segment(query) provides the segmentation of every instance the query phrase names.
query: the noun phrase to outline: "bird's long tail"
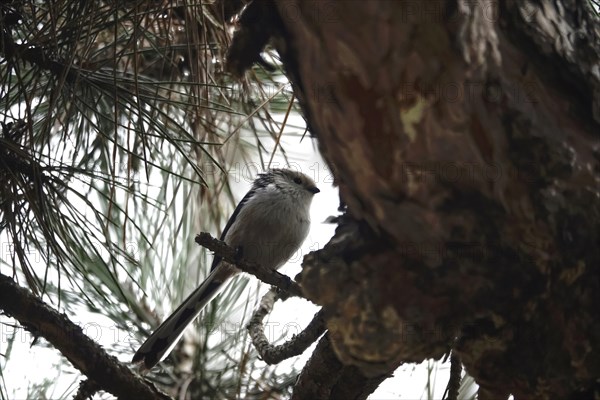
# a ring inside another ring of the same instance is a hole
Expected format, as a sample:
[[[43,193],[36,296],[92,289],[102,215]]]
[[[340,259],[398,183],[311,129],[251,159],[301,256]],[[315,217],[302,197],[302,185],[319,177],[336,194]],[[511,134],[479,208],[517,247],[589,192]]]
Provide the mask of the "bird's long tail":
[[[206,304],[210,302],[218,292],[225,282],[220,275],[218,269],[214,269],[209,275],[205,281],[196,289],[187,298],[152,334],[141,346],[137,351],[133,357],[132,362],[137,363],[143,362],[145,368],[150,369],[170,353],[183,334],[185,329],[200,313]]]

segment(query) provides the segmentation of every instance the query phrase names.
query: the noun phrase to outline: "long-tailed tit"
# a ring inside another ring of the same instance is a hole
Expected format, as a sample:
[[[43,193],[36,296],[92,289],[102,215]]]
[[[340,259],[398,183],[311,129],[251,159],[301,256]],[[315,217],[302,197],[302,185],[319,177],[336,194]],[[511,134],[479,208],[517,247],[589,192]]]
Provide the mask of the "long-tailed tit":
[[[310,207],[313,197],[319,190],[311,178],[302,173],[286,169],[272,169],[266,173],[260,174],[249,191],[237,206],[225,227],[220,238],[233,247],[240,249],[244,258],[257,263],[266,268],[276,269],[282,266],[299,248],[307,236],[310,225]],[[237,268],[215,256],[210,273],[201,285],[191,293],[183,303],[172,313],[140,347],[132,359],[134,363],[143,362],[145,368],[150,369],[169,354],[182,335],[184,330],[199,314],[205,305],[215,296],[226,281],[239,272]]]

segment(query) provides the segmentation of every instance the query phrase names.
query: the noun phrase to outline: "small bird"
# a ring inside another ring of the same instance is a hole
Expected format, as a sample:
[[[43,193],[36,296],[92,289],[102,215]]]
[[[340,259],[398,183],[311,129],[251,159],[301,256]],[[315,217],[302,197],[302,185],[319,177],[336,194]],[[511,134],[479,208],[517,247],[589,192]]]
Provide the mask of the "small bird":
[[[220,237],[224,241],[229,245],[240,250],[244,259],[257,263],[265,268],[276,269],[282,266],[299,248],[308,235],[310,224],[310,207],[314,194],[320,192],[311,178],[303,173],[288,169],[272,169],[264,173],[258,175],[249,191],[239,203],[227,223]],[[186,327],[198,316],[205,305],[209,303],[229,279],[241,271],[234,266],[215,255],[208,277],[187,298],[154,332],[141,346],[132,359],[132,363],[142,363],[146,369],[150,369],[167,356],[181,337]]]

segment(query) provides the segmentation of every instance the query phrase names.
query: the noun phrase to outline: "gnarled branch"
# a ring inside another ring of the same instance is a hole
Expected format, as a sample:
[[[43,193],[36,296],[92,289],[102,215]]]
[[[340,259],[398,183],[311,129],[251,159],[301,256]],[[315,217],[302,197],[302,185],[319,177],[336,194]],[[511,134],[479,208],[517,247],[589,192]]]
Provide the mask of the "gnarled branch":
[[[254,313],[247,326],[252,342],[263,360],[268,364],[276,364],[284,360],[300,354],[308,348],[325,330],[325,323],[322,315],[322,311],[317,312],[311,321],[304,330],[282,345],[275,346],[270,344],[264,332],[264,328],[262,324],[263,318],[272,311],[274,303],[280,298],[277,289],[273,288],[264,295],[257,310]]]

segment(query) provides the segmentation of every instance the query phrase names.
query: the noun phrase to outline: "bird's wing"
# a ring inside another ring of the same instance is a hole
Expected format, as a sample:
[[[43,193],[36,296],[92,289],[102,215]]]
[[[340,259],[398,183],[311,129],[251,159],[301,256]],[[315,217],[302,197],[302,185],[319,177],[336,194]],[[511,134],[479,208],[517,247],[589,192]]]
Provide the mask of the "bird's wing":
[[[232,226],[240,212],[243,207],[255,193],[256,188],[251,188],[253,189],[249,190],[242,200],[239,202],[230,218],[229,219],[220,237],[220,240],[224,241],[227,234],[231,226]],[[215,269],[221,260],[221,257],[215,256],[211,265],[211,271],[215,270]]]

